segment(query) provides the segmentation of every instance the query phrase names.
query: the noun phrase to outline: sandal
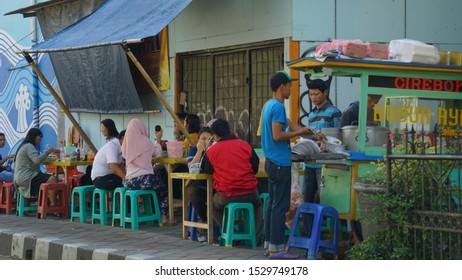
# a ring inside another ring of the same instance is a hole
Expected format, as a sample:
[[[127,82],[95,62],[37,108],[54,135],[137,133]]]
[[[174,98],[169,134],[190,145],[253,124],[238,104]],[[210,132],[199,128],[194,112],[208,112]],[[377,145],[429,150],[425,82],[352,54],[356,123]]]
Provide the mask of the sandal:
[[[268,258],[271,259],[297,259],[300,257],[296,254],[294,254],[288,251],[281,251],[279,252],[270,252]]]

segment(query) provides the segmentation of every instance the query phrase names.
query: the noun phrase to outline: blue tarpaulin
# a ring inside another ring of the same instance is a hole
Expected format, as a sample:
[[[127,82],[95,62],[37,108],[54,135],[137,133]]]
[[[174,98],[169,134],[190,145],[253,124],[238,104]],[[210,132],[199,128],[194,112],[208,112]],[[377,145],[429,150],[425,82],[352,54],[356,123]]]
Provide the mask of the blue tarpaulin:
[[[131,74],[126,54],[120,45],[124,41],[134,41],[156,35],[187,7],[192,0],[87,0],[83,1],[51,1],[16,11],[22,13],[35,11],[43,30],[45,40],[25,52],[49,52],[53,66],[60,88],[64,102],[71,112],[110,113],[141,113],[146,110],[160,110],[162,105],[156,100],[145,96],[142,103],[136,89]]]
[[[83,48],[114,44],[119,44],[124,41],[141,39],[152,36],[157,34],[185,9],[192,0],[107,0],[93,13],[42,42],[32,47],[28,52],[43,52],[62,51],[68,49]]]

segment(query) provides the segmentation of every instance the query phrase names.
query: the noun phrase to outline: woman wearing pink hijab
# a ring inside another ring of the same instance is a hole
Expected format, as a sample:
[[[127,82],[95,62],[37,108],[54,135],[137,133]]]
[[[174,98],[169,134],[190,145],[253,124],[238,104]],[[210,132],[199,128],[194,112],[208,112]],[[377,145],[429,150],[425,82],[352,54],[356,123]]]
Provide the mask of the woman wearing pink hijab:
[[[159,200],[160,208],[164,221],[167,222],[168,202],[167,189],[158,176],[153,172],[152,163],[152,158],[160,157],[162,150],[161,145],[152,143],[147,133],[147,130],[143,122],[140,119],[136,118],[131,120],[128,124],[122,146],[122,155],[125,159],[126,163],[126,185],[128,189],[133,189],[137,190],[142,189],[151,189],[155,191]],[[161,136],[159,132],[156,132],[156,138],[160,138]],[[157,143],[160,143],[160,139],[157,139]]]

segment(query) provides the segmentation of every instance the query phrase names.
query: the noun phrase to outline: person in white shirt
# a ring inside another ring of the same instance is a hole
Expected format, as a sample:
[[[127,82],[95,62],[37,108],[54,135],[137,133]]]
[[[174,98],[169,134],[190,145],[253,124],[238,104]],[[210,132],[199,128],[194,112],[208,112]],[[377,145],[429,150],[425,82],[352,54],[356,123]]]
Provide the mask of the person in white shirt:
[[[110,190],[114,190],[115,188],[123,186],[122,181],[125,177],[126,173],[122,165],[122,157],[121,146],[118,137],[119,134],[116,128],[114,121],[111,119],[106,119],[101,122],[101,132],[106,137],[107,141],[97,153],[94,160],[91,175],[92,180],[95,187]]]

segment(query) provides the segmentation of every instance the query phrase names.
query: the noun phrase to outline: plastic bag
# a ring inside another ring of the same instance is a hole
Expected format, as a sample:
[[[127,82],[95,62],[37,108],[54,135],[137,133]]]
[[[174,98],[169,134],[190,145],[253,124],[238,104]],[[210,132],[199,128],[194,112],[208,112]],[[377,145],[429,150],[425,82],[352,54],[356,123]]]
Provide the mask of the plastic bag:
[[[298,208],[304,201],[303,196],[300,190],[300,176],[298,172],[298,169],[293,166],[292,165],[291,173],[292,177],[291,192],[291,200],[289,209],[287,213],[286,214],[286,226],[290,229],[292,226],[293,220],[295,216],[296,212]]]
[[[394,61],[404,62],[411,63],[411,62],[416,63],[436,64],[439,62],[440,58],[438,51],[434,46],[426,44],[422,42],[414,40],[408,39],[399,39],[390,41],[389,48],[389,58]]]

